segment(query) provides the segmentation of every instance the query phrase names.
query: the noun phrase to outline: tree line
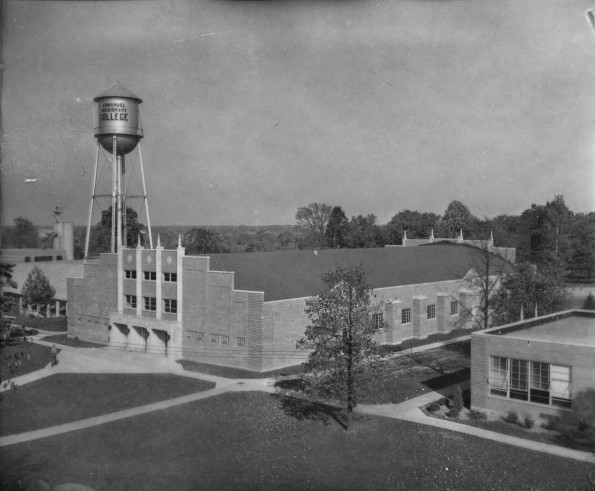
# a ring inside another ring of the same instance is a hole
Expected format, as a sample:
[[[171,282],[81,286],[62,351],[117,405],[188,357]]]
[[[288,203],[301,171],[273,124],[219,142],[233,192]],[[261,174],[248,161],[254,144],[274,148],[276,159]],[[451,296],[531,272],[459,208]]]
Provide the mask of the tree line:
[[[385,224],[379,224],[374,214],[348,216],[341,206],[315,203],[297,208],[294,225],[260,226],[206,226],[202,227],[180,226],[153,226],[154,243],[159,232],[163,248],[176,248],[179,235],[188,254],[227,253],[306,249],[383,247],[388,244],[400,245],[405,234],[409,239],[428,238],[433,229],[435,238],[454,238],[462,232],[465,239],[485,240],[493,233],[496,246],[517,248],[517,262],[529,262],[541,268],[555,269],[576,280],[588,280],[595,275],[594,251],[595,247],[595,213],[576,213],[569,209],[561,195],[556,195],[552,200],[542,204],[533,204],[519,215],[502,214],[492,218],[481,218],[474,216],[465,204],[457,200],[451,201],[443,214],[406,209],[398,212]],[[14,226],[3,229],[3,247],[38,247],[35,227],[26,219],[20,217],[14,220]],[[111,231],[111,209],[103,210],[100,222],[92,228],[90,242],[90,256],[109,251]],[[129,247],[135,247],[139,239],[143,245],[148,241],[146,229],[132,209],[127,209],[127,241]],[[85,227],[75,227],[75,258],[81,258],[84,251]]]

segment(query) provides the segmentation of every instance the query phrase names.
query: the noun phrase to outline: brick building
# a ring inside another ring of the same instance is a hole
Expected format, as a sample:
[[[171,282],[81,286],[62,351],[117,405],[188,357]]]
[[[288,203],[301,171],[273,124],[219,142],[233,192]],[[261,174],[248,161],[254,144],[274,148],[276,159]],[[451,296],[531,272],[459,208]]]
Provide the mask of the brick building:
[[[383,303],[383,314],[375,319],[387,326],[377,335],[380,343],[397,344],[408,338],[423,338],[433,333],[450,331],[456,324],[470,326],[471,320],[460,320],[461,311],[478,305],[478,294],[466,288],[464,277],[468,273],[472,247],[448,244],[425,247],[369,249],[338,249],[318,251],[287,251],[187,256],[181,244],[175,250],[165,250],[159,245],[154,249],[122,249],[118,254],[101,254],[98,260],[85,264],[80,278],[68,278],[68,335],[132,350],[160,352],[173,357],[257,371],[264,371],[297,364],[305,359],[306,353],[296,350],[296,341],[302,337],[309,320],[304,312],[306,299],[320,292],[323,287],[320,275],[339,264],[359,264],[364,268],[376,302]]]
[[[474,409],[486,409],[504,413],[514,409],[520,416],[529,415],[534,419],[556,418],[564,422],[574,422],[573,407],[586,391],[595,389],[595,311],[574,311],[553,314],[473,333],[471,339],[471,404]]]

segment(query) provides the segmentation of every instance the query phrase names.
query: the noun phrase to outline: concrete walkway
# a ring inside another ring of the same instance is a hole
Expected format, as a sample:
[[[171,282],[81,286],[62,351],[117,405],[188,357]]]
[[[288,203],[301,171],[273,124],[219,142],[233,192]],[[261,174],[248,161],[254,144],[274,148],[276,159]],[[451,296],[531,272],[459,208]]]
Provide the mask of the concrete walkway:
[[[476,427],[426,415],[420,408],[443,397],[443,394],[436,392],[429,392],[422,395],[398,404],[366,405],[358,405],[354,411],[361,413],[398,419],[445,429],[474,436],[549,454],[591,463],[595,463],[595,454],[571,449],[516,437]],[[453,393],[455,389],[454,385],[440,391],[445,394]],[[469,384],[459,384],[464,391]]]
[[[91,427],[188,403],[233,391],[261,391],[274,393],[274,379],[231,379],[187,371],[173,360],[157,355],[124,351],[113,351],[106,348],[76,348],[60,345],[56,346],[61,350],[58,356],[59,364],[55,367],[48,366],[41,370],[12,379],[17,385],[23,385],[57,373],[169,373],[213,382],[217,385],[212,389],[164,401],[148,404],[70,423],[19,434],[0,437],[0,447],[52,436]],[[356,412],[378,416],[388,417],[441,428],[520,447],[595,464],[595,454],[523,439],[475,427],[425,415],[419,407],[441,398],[443,394],[436,392],[429,392],[399,404],[365,405],[357,405]],[[470,337],[465,337],[413,348],[414,353],[462,341]],[[38,339],[49,334],[41,333],[34,338],[34,342],[49,346],[53,344]],[[404,356],[410,354],[409,350],[396,353],[390,357]],[[454,392],[454,386],[440,390],[445,394]],[[466,389],[468,384],[462,383],[461,388]]]

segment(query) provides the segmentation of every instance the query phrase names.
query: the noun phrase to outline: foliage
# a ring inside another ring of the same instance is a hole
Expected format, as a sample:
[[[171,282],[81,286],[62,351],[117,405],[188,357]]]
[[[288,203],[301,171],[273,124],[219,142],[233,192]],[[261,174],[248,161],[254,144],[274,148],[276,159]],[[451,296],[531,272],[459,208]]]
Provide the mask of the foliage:
[[[2,315],[4,302],[3,289],[5,286],[9,286],[16,289],[16,283],[12,279],[12,275],[14,266],[6,263],[0,263],[0,316]]]
[[[595,298],[591,292],[590,291],[584,302],[582,306],[582,309],[589,310],[595,310]]]
[[[453,419],[457,419],[459,416],[460,412],[459,410],[455,408],[451,408],[446,412],[446,416]]]
[[[580,392],[573,397],[572,405],[574,414],[578,421],[582,421],[589,426],[595,426],[595,389],[587,389]]]
[[[517,264],[516,271],[502,278],[500,287],[493,297],[491,303],[494,313],[494,325],[500,325],[518,321],[522,312],[525,317],[532,317],[537,306],[538,314],[542,315],[563,310],[568,306],[569,294],[559,276],[555,271],[547,270],[540,272],[535,271],[532,265],[525,263]]]
[[[519,419],[518,413],[514,410],[508,410],[506,414],[507,415],[502,418],[504,421],[508,423],[517,424]]]
[[[295,215],[296,223],[299,226],[307,228],[313,233],[317,240],[320,247],[325,248],[325,237],[326,229],[331,213],[332,209],[329,205],[322,203],[312,203],[306,207],[300,207]]]
[[[345,213],[340,206],[334,206],[331,211],[325,234],[328,247],[335,248],[345,247],[345,237],[348,233],[349,222]]]
[[[35,266],[31,271],[23,285],[21,292],[22,299],[25,305],[35,305],[39,311],[40,306],[47,306],[55,294],[55,290],[51,285],[46,275],[39,267]]]
[[[112,206],[102,211],[100,222],[91,229],[91,234],[89,242],[89,255],[92,256],[104,252],[110,252],[111,248],[112,220]],[[138,222],[138,215],[136,211],[130,207],[126,207],[126,247],[131,248],[136,247],[140,237],[140,245],[144,244],[144,225]]]
[[[557,429],[559,424],[558,419],[554,418],[549,418],[539,426],[542,428],[549,430],[553,430],[552,431]]]
[[[21,248],[36,247],[36,238],[35,229],[31,221],[22,217],[14,218],[14,239],[16,247]]]
[[[193,228],[184,234],[183,243],[187,254],[192,255],[230,252],[220,234],[215,232],[212,232],[202,228]]]
[[[306,312],[311,323],[306,328],[304,337],[297,344],[298,348],[311,350],[307,360],[304,364],[304,378],[307,392],[321,397],[340,400],[346,403],[348,416],[347,427],[351,424],[352,412],[365,389],[367,379],[378,367],[379,354],[378,345],[372,338],[377,329],[372,319],[373,314],[380,311],[378,306],[371,306],[371,289],[367,283],[364,270],[359,266],[339,266],[321,276],[326,288],[321,294],[306,300]]]
[[[434,401],[426,406],[427,411],[431,413],[435,412],[440,410],[441,406],[438,401]]]
[[[523,419],[523,423],[524,427],[529,429],[533,427],[535,422],[533,418],[529,415],[524,415]]]
[[[472,420],[477,421],[486,420],[488,415],[484,412],[477,410],[472,409],[469,413],[469,418]]]
[[[428,238],[432,230],[437,228],[440,217],[433,213],[424,213],[417,211],[412,211],[407,209],[400,212],[393,216],[387,225],[387,232],[389,244],[401,244],[405,230],[408,238]]]
[[[457,411],[461,411],[463,409],[464,405],[462,394],[461,387],[457,384],[455,388],[455,392],[454,392],[452,400],[453,402],[453,408],[457,410]]]
[[[372,214],[368,214],[367,216],[360,215],[356,216],[352,216],[349,222],[347,234],[345,238],[345,245],[350,248],[364,248],[377,247],[383,244],[382,234],[380,229],[376,224],[376,216]]]
[[[442,218],[441,226],[442,228],[441,232],[448,234],[450,236],[458,235],[461,230],[465,230],[471,221],[472,216],[467,206],[457,200],[453,200],[448,205]]]
[[[15,323],[24,327],[44,329],[45,331],[62,332],[67,331],[67,317],[64,316],[60,317],[53,317],[41,318],[28,315],[20,315],[16,317]]]

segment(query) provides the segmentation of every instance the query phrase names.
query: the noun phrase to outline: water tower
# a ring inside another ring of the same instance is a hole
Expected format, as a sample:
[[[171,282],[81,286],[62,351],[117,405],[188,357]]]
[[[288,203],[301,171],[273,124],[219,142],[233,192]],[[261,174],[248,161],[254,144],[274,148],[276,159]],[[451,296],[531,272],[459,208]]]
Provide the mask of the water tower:
[[[142,156],[140,149],[140,141],[143,135],[140,119],[139,106],[142,100],[123,87],[121,83],[117,82],[94,99],[96,116],[95,136],[97,140],[97,148],[85,246],[85,258],[87,258],[93,209],[97,199],[111,197],[112,217],[111,252],[115,253],[118,246],[127,244],[126,229],[126,200],[130,198],[139,198],[143,200],[143,204],[146,211],[150,247],[153,248]],[[138,148],[138,159],[140,163],[140,173],[142,181],[142,194],[132,195],[127,193],[127,188],[122,184],[126,173],[125,156]],[[111,194],[103,194],[96,189],[101,148],[109,155],[107,161],[111,167],[112,180],[111,185]]]

